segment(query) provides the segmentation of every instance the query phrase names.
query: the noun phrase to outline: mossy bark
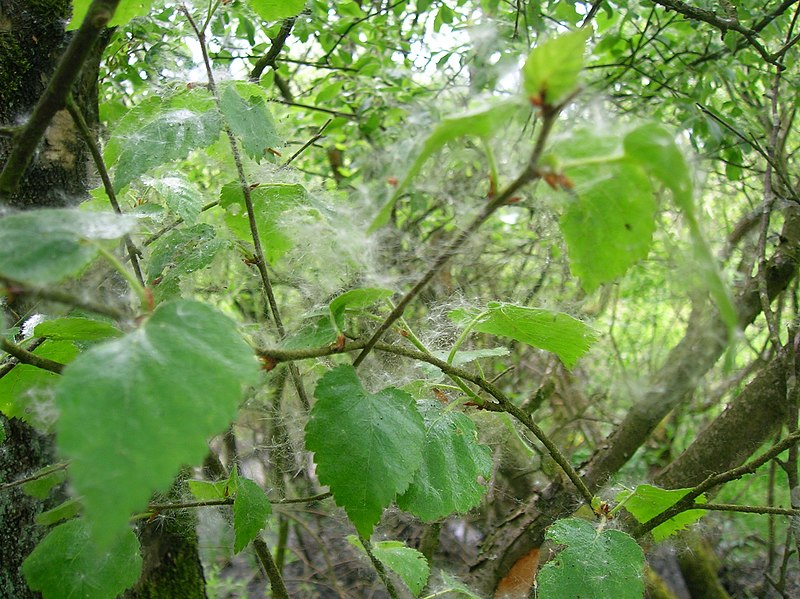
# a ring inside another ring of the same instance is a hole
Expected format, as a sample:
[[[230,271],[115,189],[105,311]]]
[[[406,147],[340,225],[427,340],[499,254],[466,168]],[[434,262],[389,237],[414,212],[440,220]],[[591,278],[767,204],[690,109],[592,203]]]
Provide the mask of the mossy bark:
[[[198,540],[196,532],[196,517],[191,511],[173,513],[164,519],[158,518],[153,522],[142,526],[139,534],[144,561],[142,577],[134,587],[123,595],[124,599],[206,599],[205,581],[198,553]]]
[[[722,586],[717,575],[719,568],[718,558],[707,540],[692,534],[686,535],[689,541],[688,549],[678,556],[680,568],[692,599],[731,599],[729,595]]]
[[[63,28],[70,11],[70,0],[0,0],[0,127],[23,126],[45,88],[70,38]],[[74,205],[87,196],[88,154],[67,112],[61,109],[53,118],[41,142],[34,160],[25,172],[20,186],[8,202],[15,208],[29,208]],[[145,568],[143,578],[129,596],[136,599],[168,598],[205,599],[205,583],[198,555],[194,515],[181,514],[168,520],[164,526],[145,525],[141,532]],[[20,570],[22,563],[47,531],[35,524],[36,515],[60,499],[55,495],[45,504],[14,490],[0,494],[0,598],[26,599],[41,596],[28,589]],[[0,482],[15,480],[55,461],[53,438],[39,433],[20,421],[2,419],[8,437],[0,448]],[[84,64],[80,77],[72,93],[91,127],[97,125],[97,78],[100,55],[107,39],[107,35],[98,42],[91,58]],[[0,169],[5,162],[13,143],[13,138],[0,135]]]
[[[68,0],[0,0],[0,125],[13,126],[22,124],[31,111],[54,69],[67,38],[63,28],[69,9]],[[35,516],[54,505],[62,498],[57,491],[44,503],[26,495],[16,488],[0,494],[0,597],[24,599],[41,596],[29,590],[21,572],[21,565],[46,531],[35,524]],[[80,148],[71,146],[73,169],[65,169],[63,159],[52,165],[49,160],[53,153],[42,152],[27,173],[20,190],[12,198],[12,204],[21,207],[33,207],[63,202],[78,189],[84,189],[85,166],[80,159]],[[23,422],[0,417],[8,437],[0,448],[0,481],[12,481],[30,474],[54,461],[54,449],[51,437],[39,433]],[[0,166],[5,162],[13,140],[0,136]]]

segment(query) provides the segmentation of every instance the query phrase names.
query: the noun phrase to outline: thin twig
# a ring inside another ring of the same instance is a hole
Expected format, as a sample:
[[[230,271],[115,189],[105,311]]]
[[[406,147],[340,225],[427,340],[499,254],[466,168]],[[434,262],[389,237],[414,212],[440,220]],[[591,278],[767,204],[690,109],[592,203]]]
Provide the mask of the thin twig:
[[[773,459],[800,441],[800,430],[795,430],[781,441],[776,443],[772,447],[759,457],[745,464],[718,474],[711,475],[693,489],[674,505],[639,526],[633,533],[634,537],[639,538],[678,514],[689,509],[694,509],[695,501],[702,493],[714,487],[740,478],[755,471],[764,464]]]
[[[30,476],[0,485],[0,492],[44,478],[55,472],[66,470],[69,464],[68,462],[62,462],[64,463],[55,464]]]
[[[258,229],[251,192],[251,187],[247,179],[240,153],[238,142],[229,124],[224,120],[224,129],[229,141],[241,188],[244,197],[255,254],[255,264],[260,274],[264,290],[276,328],[281,339],[286,338],[286,333],[271,283]],[[195,33],[201,48],[203,58],[207,73],[209,90],[213,96],[219,112],[223,114],[219,93],[216,86],[211,63],[206,46],[205,32],[198,28],[185,5],[182,10]],[[310,408],[310,401],[303,385],[300,374],[295,365],[290,364],[289,368],[296,391],[303,407],[307,412]]]
[[[51,287],[47,288],[32,287],[28,286],[23,283],[4,277],[0,277],[0,283],[4,286],[8,293],[15,295],[28,295],[38,299],[42,299],[82,309],[91,312],[107,316],[116,320],[123,320],[127,318],[126,313],[106,305],[97,303],[77,297],[68,293]]]
[[[694,509],[714,511],[719,511],[768,515],[800,516],[800,509],[773,507],[775,506],[751,506],[747,505],[699,503],[695,502],[689,509]]]
[[[319,129],[316,134],[305,143],[281,166],[287,167],[309,147],[315,143],[322,138],[325,130],[332,121],[332,119],[328,119]]]
[[[286,586],[272,556],[271,552],[263,539],[256,537],[253,541],[253,546],[260,561],[269,579],[271,588],[271,596],[275,599],[290,599]]]
[[[90,151],[103,184],[107,196],[115,213],[122,214],[106,165],[91,131],[83,115],[70,94],[66,102],[66,107],[83,139]],[[126,233],[123,238],[133,270],[141,286],[146,286],[141,270],[138,258],[139,251],[134,244],[129,234]]]
[[[265,68],[269,67],[274,69],[276,65],[276,61],[280,53],[283,49],[294,25],[297,17],[293,17],[284,20],[278,33],[275,37],[271,39],[272,43],[268,52],[256,62],[250,74],[249,78],[251,82],[258,82]]]
[[[359,534],[359,540],[377,573],[384,584],[391,599],[399,599],[399,596],[393,583],[389,577],[383,564],[373,553],[369,539],[368,539]]]
[[[0,337],[0,349],[1,349],[15,358],[21,363],[30,365],[58,374],[62,373],[66,365],[32,353],[27,350],[3,337]]]
[[[509,199],[522,187],[538,178],[537,166],[544,149],[545,144],[560,111],[560,106],[544,111],[542,125],[533,151],[525,169],[503,192],[486,204],[484,208],[475,218],[437,257],[429,269],[405,295],[373,334],[365,347],[353,363],[353,367],[358,367],[387,330],[402,316],[406,308],[427,285],[439,271],[458,251],[472,235],[497,209],[506,204]]]

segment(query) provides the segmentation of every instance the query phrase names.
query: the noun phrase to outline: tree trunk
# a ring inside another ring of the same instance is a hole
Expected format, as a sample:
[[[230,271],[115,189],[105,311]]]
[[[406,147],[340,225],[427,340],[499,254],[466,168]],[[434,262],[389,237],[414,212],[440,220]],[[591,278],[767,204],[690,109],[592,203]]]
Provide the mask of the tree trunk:
[[[65,0],[0,0],[0,125],[11,126],[22,124],[40,97],[67,41],[63,25],[69,13],[69,2]],[[61,206],[84,190],[86,170],[84,153],[67,118],[59,118],[50,128],[39,153],[27,172],[18,191],[10,198],[10,204],[17,207]],[[20,569],[23,561],[47,531],[34,523],[36,515],[52,507],[62,498],[56,493],[43,502],[26,495],[17,487],[0,495],[0,597],[23,599],[39,596],[28,589]],[[11,481],[28,475],[54,461],[53,437],[41,434],[22,421],[0,417],[8,436],[0,451],[0,481]],[[13,142],[9,137],[0,137],[0,164],[4,164]]]
[[[70,12],[70,0],[0,0],[0,125],[7,128],[23,125],[41,96],[70,38],[63,28]],[[53,118],[17,190],[3,201],[14,208],[57,207],[76,204],[87,197],[88,153],[67,111],[62,109]],[[198,554],[194,514],[182,514],[169,520],[166,526],[144,526],[141,537],[144,559],[144,575],[130,596],[139,599],[162,597],[196,599],[205,598],[205,582]],[[16,488],[0,496],[0,598],[26,599],[40,596],[28,589],[20,570],[21,564],[47,531],[35,524],[35,516],[64,498],[55,494],[44,503],[27,496]],[[39,433],[25,423],[0,416],[8,437],[0,449],[0,482],[19,479],[54,461],[53,437]],[[108,36],[104,36],[96,45],[72,92],[90,127],[96,127],[98,119],[97,88],[99,61]],[[0,134],[0,171],[7,160],[14,139]]]

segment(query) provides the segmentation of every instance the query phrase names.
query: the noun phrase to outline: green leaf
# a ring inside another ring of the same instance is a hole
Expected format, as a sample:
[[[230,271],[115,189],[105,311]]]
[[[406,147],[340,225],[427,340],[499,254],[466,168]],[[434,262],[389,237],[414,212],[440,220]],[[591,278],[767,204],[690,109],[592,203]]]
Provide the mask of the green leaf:
[[[293,240],[279,227],[279,220],[284,211],[305,205],[308,194],[302,185],[294,184],[271,184],[258,186],[250,191],[257,227],[267,261],[274,262],[292,248]],[[253,242],[244,196],[239,182],[233,182],[223,186],[220,196],[220,206],[226,209],[225,221],[230,230],[243,241]]]
[[[75,519],[55,528],[44,538],[23,563],[22,570],[31,589],[42,593],[44,599],[80,598],[85,599],[105,599],[116,597],[138,580],[142,567],[138,540],[130,529],[126,529],[111,548],[98,548],[92,541],[88,524],[82,519]]]
[[[500,357],[509,355],[509,348],[501,347],[495,347],[476,350],[457,351],[452,362],[452,366],[462,366],[479,359],[490,357]],[[428,379],[440,379],[444,377],[444,373],[437,367],[431,364],[425,363],[419,363],[416,365],[424,371]],[[441,351],[437,350],[430,353],[435,357],[446,362],[449,357],[449,351]]]
[[[590,28],[573,31],[550,39],[536,46],[529,55],[522,70],[523,86],[526,95],[530,98],[547,105],[556,105],[577,88],[579,75],[584,65],[584,54],[586,41],[590,34]]]
[[[180,295],[179,283],[182,278],[211,264],[218,252],[227,246],[226,242],[216,238],[216,230],[210,225],[201,223],[191,227],[175,230],[158,240],[154,245],[148,264],[146,277],[148,285],[152,286],[154,298],[157,302]]]
[[[185,110],[195,113],[203,113],[216,110],[215,100],[205,86],[188,86],[184,84],[176,88],[163,88],[160,93],[144,99],[129,110],[114,124],[110,137],[104,149],[103,155],[107,166],[113,166],[119,159],[122,152],[139,139],[139,133],[142,128],[160,118],[167,112]]]
[[[680,208],[689,227],[695,260],[699,268],[699,275],[703,283],[709,290],[731,335],[733,335],[738,325],[738,315],[729,291],[723,280],[712,252],[708,245],[695,212],[692,182],[689,169],[683,154],[675,142],[674,136],[661,126],[653,124],[646,124],[635,129],[626,135],[624,142],[625,154],[632,160],[636,160],[656,179],[671,191],[676,205]]]
[[[623,144],[626,156],[632,161],[637,162],[666,187],[671,190],[676,203],[681,209],[693,212],[692,185],[689,168],[682,153],[677,146],[673,136],[665,129],[659,125],[653,124],[648,124],[638,127],[627,134],[624,138]]]
[[[242,397],[242,386],[254,383],[259,376],[258,362],[229,319],[208,305],[193,301],[176,301],[160,305],[141,328],[117,340],[95,346],[79,356],[64,372],[57,391],[57,403],[62,412],[57,427],[59,448],[71,461],[70,476],[77,493],[82,496],[97,542],[107,546],[126,525],[131,512],[144,506],[153,491],[167,488],[181,465],[199,463],[208,451],[206,439],[222,430],[234,417]]]
[[[515,101],[505,101],[484,108],[472,111],[460,116],[444,119],[433,131],[423,144],[410,168],[390,199],[381,209],[369,227],[368,232],[373,232],[388,223],[395,205],[413,179],[419,172],[427,160],[447,143],[464,136],[471,135],[486,139],[492,136],[519,111],[519,104]]]
[[[203,112],[198,112],[187,109],[177,109],[164,112],[129,136],[126,144],[122,149],[116,164],[113,188],[118,191],[152,168],[169,162],[187,157],[190,151],[203,148],[212,144],[218,139],[221,129],[221,120],[218,112],[214,109]]]
[[[274,21],[295,16],[301,12],[305,6],[306,0],[248,0],[248,2],[255,12],[265,21]]]
[[[490,334],[508,337],[527,344],[531,346],[555,353],[568,369],[573,367],[579,357],[585,353],[597,339],[597,333],[586,324],[564,313],[532,308],[505,303],[491,302],[472,328],[477,331]],[[480,313],[476,310],[469,311],[460,309],[447,314],[452,320],[465,324]]]
[[[456,597],[464,597],[467,599],[483,599],[478,595],[476,594],[454,576],[443,570],[440,570],[440,575],[443,585],[448,592]],[[449,594],[444,596],[449,599]]]
[[[135,217],[121,216],[111,213],[90,213],[72,209],[41,209],[10,214],[0,219],[0,275],[28,284],[40,286],[58,282],[77,273],[98,256],[98,248],[91,241],[118,239],[135,228]]]
[[[344,364],[328,372],[320,380],[315,391],[316,402],[312,409],[305,431],[306,448],[313,452],[320,482],[330,488],[336,503],[344,508],[360,535],[369,537],[384,508],[388,506],[398,493],[405,491],[422,460],[422,448],[425,438],[424,423],[412,397],[399,389],[388,387],[373,395],[364,390],[354,368]]]
[[[44,431],[48,431],[57,415],[51,404],[53,394],[52,389],[60,380],[60,375],[31,365],[18,364],[5,376],[0,379],[0,410],[7,418],[18,418]],[[79,353],[77,347],[70,341],[46,341],[32,352],[36,355],[65,364],[71,362]]]
[[[419,596],[426,584],[430,573],[430,568],[423,554],[399,541],[382,541],[371,544],[371,550],[374,556],[387,568],[399,576],[402,581],[408,586],[414,596]],[[346,538],[350,543],[366,555],[364,547],[360,540],[354,535],[350,535]]]
[[[62,465],[50,465],[35,472],[32,476],[38,477],[22,485],[21,489],[26,494],[38,499],[43,500],[48,496],[53,488],[66,480],[67,476],[66,471]]]
[[[625,161],[607,165],[603,169],[584,167],[567,172],[577,183],[577,199],[572,201],[560,220],[560,227],[568,246],[571,271],[581,278],[582,285],[587,292],[595,290],[600,284],[614,280],[624,274],[632,264],[646,257],[651,246],[655,223],[656,203],[648,177],[637,165]]]
[[[121,336],[122,332],[110,323],[83,317],[64,317],[55,319],[43,321],[35,327],[33,337],[45,337],[52,340],[67,340],[96,341]]]
[[[51,509],[35,515],[35,523],[41,526],[51,526],[60,522],[72,519],[82,512],[83,507],[79,499],[75,498],[71,498],[63,502],[57,506]]]
[[[169,176],[156,179],[147,179],[146,183],[156,191],[170,210],[190,225],[195,223],[203,205],[203,195],[196,186],[186,179],[180,176]]]
[[[229,486],[229,480],[220,481],[188,480],[187,485],[192,495],[199,501],[226,499],[230,495]]]
[[[329,306],[330,312],[336,324],[341,328],[345,312],[349,310],[357,311],[369,307],[378,301],[392,296],[394,292],[388,289],[378,288],[360,288],[350,290],[338,296],[330,302]]]
[[[7,436],[5,430],[5,426],[2,420],[0,420],[0,445],[4,442]]]
[[[486,491],[486,487],[479,479],[487,480],[491,476],[492,462],[490,449],[478,442],[475,426],[470,418],[458,412],[444,409],[440,403],[433,401],[424,401],[417,404],[425,420],[426,434],[423,450],[423,460],[406,492],[397,498],[398,506],[425,521],[434,521],[455,513],[463,513],[477,506]]]
[[[337,339],[339,332],[334,325],[330,316],[326,315],[315,319],[303,326],[300,330],[286,338],[279,346],[284,349],[307,349],[320,347],[334,343]]]
[[[108,27],[120,26],[128,23],[134,17],[144,16],[148,14],[153,3],[153,0],[123,0],[119,4],[114,13],[113,17],[108,24]],[[66,28],[69,31],[77,28],[81,25],[93,0],[73,0],[73,11],[72,16]]]
[[[546,538],[566,547],[541,569],[537,577],[539,596],[543,599],[641,599],[644,594],[644,553],[634,539],[621,531],[613,530],[598,532],[591,523],[577,517],[556,521],[547,531]]]
[[[233,508],[235,538],[234,545],[234,553],[238,553],[252,541],[266,524],[267,519],[272,512],[272,506],[264,491],[254,482],[245,478],[237,477],[237,488]]]
[[[273,148],[283,144],[276,131],[274,121],[258,86],[254,86],[255,92],[246,99],[241,96],[235,83],[224,86],[220,99],[221,108],[226,120],[235,134],[239,137],[246,153],[258,162],[264,156],[268,148]]]
[[[618,493],[615,499],[619,503],[624,503],[625,509],[641,523],[646,522],[671,507],[691,491],[691,489],[683,489],[667,490],[645,484],[637,486],[634,491],[624,490]],[[706,510],[687,510],[668,520],[651,531],[656,541],[664,540],[676,532],[697,521],[705,515]],[[698,504],[707,502],[704,494],[695,499]]]

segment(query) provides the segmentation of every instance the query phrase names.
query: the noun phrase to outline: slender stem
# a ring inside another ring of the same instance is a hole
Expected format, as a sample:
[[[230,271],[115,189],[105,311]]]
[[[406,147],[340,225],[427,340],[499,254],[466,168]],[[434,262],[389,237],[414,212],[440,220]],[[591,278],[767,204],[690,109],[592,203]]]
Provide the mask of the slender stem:
[[[488,312],[484,311],[475,316],[467,325],[456,340],[452,347],[447,359],[447,364],[452,364],[454,360],[459,347],[463,344],[470,333],[479,320],[485,316]]]
[[[393,583],[389,577],[383,564],[373,553],[371,547],[371,542],[366,538],[360,535],[359,536],[359,540],[373,565],[374,568],[384,584],[391,599],[399,599],[399,596]]]
[[[33,297],[55,302],[83,309],[88,311],[107,316],[116,320],[123,320],[127,317],[125,313],[112,307],[82,299],[62,291],[52,288],[43,288],[29,287],[22,283],[4,277],[0,277],[0,282],[9,293],[16,295],[29,295]]]
[[[429,363],[439,368],[444,373],[473,383],[497,400],[496,404],[483,401],[479,407],[491,411],[508,413],[516,419],[524,426],[543,444],[552,458],[561,468],[587,503],[591,504],[593,495],[581,477],[555,444],[539,426],[535,424],[531,418],[514,404],[499,388],[479,375],[454,366],[427,353],[384,343],[376,343],[371,346],[378,350]],[[360,341],[347,344],[342,348],[326,347],[309,350],[293,350],[259,349],[258,354],[278,362],[283,361],[303,359],[359,350],[367,346],[367,342]]]
[[[271,591],[271,595],[273,599],[289,599],[289,594],[282,577],[277,567],[270,551],[263,539],[257,537],[253,542],[254,549],[270,581]]]
[[[306,142],[282,165],[284,168],[287,167],[309,147],[322,138],[325,130],[332,121],[332,119],[328,119],[310,139]]]
[[[0,485],[0,492],[37,480],[41,479],[55,472],[66,470],[69,464],[68,462],[64,462],[55,464],[32,475],[18,480]]]
[[[19,362],[30,365],[58,374],[62,373],[66,365],[35,354],[27,350],[3,337],[0,340],[0,348],[18,360]]]
[[[136,277],[134,274],[130,273],[118,259],[109,251],[104,248],[101,243],[94,243],[99,252],[124,279],[128,282],[130,287],[140,300],[143,309],[147,310],[152,308],[152,301],[148,296],[145,288]]]
[[[714,504],[694,503],[689,509],[693,509],[715,511],[721,511],[741,513],[747,513],[767,515],[775,515],[800,516],[800,509],[788,508],[783,508],[771,506],[757,506],[726,504]]]
[[[255,255],[255,264],[258,269],[276,328],[281,339],[285,338],[286,333],[271,283],[257,225],[251,191],[251,187],[247,179],[240,153],[238,142],[228,122],[224,119],[224,129],[230,145],[246,207],[251,234],[253,240]],[[220,114],[224,114],[221,107],[221,102],[218,90],[216,86],[211,63],[208,53],[204,30],[199,29],[187,9],[183,6],[183,11],[196,35],[200,45],[208,79],[208,87],[213,96]],[[303,385],[299,372],[294,364],[289,364],[289,370],[296,390],[304,409],[308,411],[310,407],[310,401]]]
[[[695,500],[704,492],[723,483],[738,479],[747,474],[751,474],[764,464],[773,459],[800,441],[800,430],[795,430],[781,441],[776,443],[772,447],[759,457],[743,465],[715,475],[711,475],[693,489],[674,505],[642,524],[633,532],[633,536],[637,538],[642,537],[650,531],[671,518],[695,505]]]
[[[399,317],[403,315],[406,308],[427,285],[439,271],[458,251],[481,225],[499,208],[507,203],[516,192],[526,184],[539,178],[537,166],[543,152],[545,144],[560,111],[560,107],[544,111],[542,123],[533,152],[524,171],[500,194],[496,198],[492,199],[467,227],[441,252],[429,269],[405,295],[374,333],[353,363],[353,367],[358,367],[363,361],[383,335]]]
[[[70,94],[67,98],[66,107],[72,118],[78,130],[88,147],[104,186],[105,191],[115,213],[122,214],[106,165],[92,133],[83,115]],[[145,288],[145,283],[138,259],[139,251],[135,246],[129,234],[125,234],[123,238],[133,270],[140,285]]]

